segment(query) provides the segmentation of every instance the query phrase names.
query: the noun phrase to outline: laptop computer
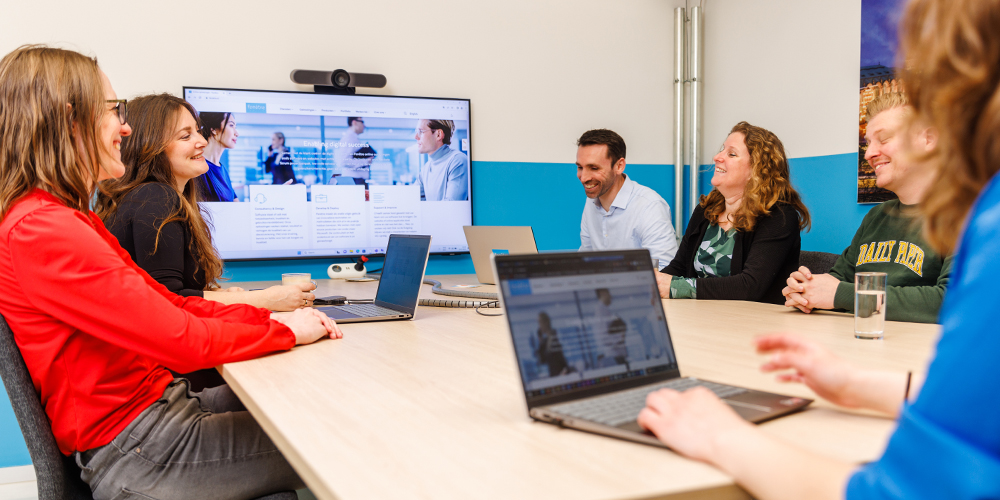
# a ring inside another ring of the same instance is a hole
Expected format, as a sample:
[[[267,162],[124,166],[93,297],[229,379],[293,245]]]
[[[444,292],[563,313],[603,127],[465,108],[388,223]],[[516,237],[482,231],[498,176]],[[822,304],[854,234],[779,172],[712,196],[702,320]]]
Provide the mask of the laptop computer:
[[[700,384],[712,390],[745,419],[757,423],[791,413],[807,406],[811,400],[681,377],[648,249],[613,251],[491,256],[513,345],[530,417],[539,421],[658,446],[665,446],[635,421],[648,393],[667,386],[681,391]]]
[[[412,319],[417,306],[419,290],[424,277],[429,254],[431,237],[424,235],[394,234],[389,237],[381,275],[375,299],[370,303],[316,307],[340,323]]]
[[[495,254],[505,255],[510,254],[534,254],[538,253],[531,226],[463,226],[469,249],[478,281],[485,284],[496,284],[490,259],[490,255]]]

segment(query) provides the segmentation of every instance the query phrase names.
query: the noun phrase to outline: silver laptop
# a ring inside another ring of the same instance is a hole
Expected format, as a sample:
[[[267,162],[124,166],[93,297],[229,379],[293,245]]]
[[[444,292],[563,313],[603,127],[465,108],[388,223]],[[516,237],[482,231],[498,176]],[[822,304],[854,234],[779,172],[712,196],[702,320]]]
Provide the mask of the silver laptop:
[[[756,423],[803,409],[811,400],[758,391],[681,376],[671,340],[648,249],[597,252],[550,253],[533,255],[492,255],[502,305],[509,328],[530,416],[544,422],[659,446],[665,446],[635,422],[640,410],[644,407],[647,393],[666,387],[682,390],[701,385],[715,392],[742,417]]]
[[[423,280],[429,253],[431,237],[424,235],[407,235],[396,234],[390,235],[376,296],[372,303],[358,303],[335,306],[316,307],[340,323],[412,319],[417,306],[420,287]]]
[[[495,254],[503,255],[514,254],[537,254],[537,249],[531,226],[463,226],[477,278],[480,283],[491,284],[496,284],[490,260],[490,255]]]

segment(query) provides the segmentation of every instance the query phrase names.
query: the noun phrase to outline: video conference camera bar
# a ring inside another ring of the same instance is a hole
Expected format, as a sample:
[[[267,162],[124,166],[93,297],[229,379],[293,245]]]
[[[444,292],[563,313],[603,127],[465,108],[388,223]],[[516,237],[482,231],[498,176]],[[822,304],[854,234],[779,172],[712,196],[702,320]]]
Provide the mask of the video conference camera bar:
[[[299,84],[314,85],[315,93],[350,95],[356,94],[356,87],[384,88],[387,82],[386,77],[380,74],[351,73],[341,69],[330,71],[301,70],[297,69],[291,72],[290,77],[293,82]]]

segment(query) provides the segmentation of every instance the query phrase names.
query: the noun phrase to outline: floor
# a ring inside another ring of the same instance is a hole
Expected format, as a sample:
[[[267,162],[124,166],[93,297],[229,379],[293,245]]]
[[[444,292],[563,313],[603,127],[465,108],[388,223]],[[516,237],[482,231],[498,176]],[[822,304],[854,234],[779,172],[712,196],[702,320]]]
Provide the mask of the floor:
[[[0,484],[0,500],[38,500],[36,481],[25,482],[4,484]],[[307,489],[297,491],[299,500],[316,500],[316,497]]]

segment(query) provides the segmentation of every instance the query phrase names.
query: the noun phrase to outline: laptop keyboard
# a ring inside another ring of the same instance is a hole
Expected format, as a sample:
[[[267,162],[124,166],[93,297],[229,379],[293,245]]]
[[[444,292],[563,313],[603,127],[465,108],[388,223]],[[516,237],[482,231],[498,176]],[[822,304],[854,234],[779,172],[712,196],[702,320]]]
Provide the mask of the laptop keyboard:
[[[337,306],[338,309],[363,317],[394,316],[398,316],[403,314],[402,312],[380,306],[373,304],[350,304],[346,305]]]
[[[690,377],[672,380],[651,386],[646,386],[610,394],[596,398],[560,404],[550,407],[550,410],[566,415],[611,426],[618,426],[635,420],[642,409],[646,404],[646,398],[649,393],[664,388],[668,388],[680,391],[684,391],[693,387],[700,386],[708,388],[720,398],[725,398],[748,392],[747,389],[704,381]]]

